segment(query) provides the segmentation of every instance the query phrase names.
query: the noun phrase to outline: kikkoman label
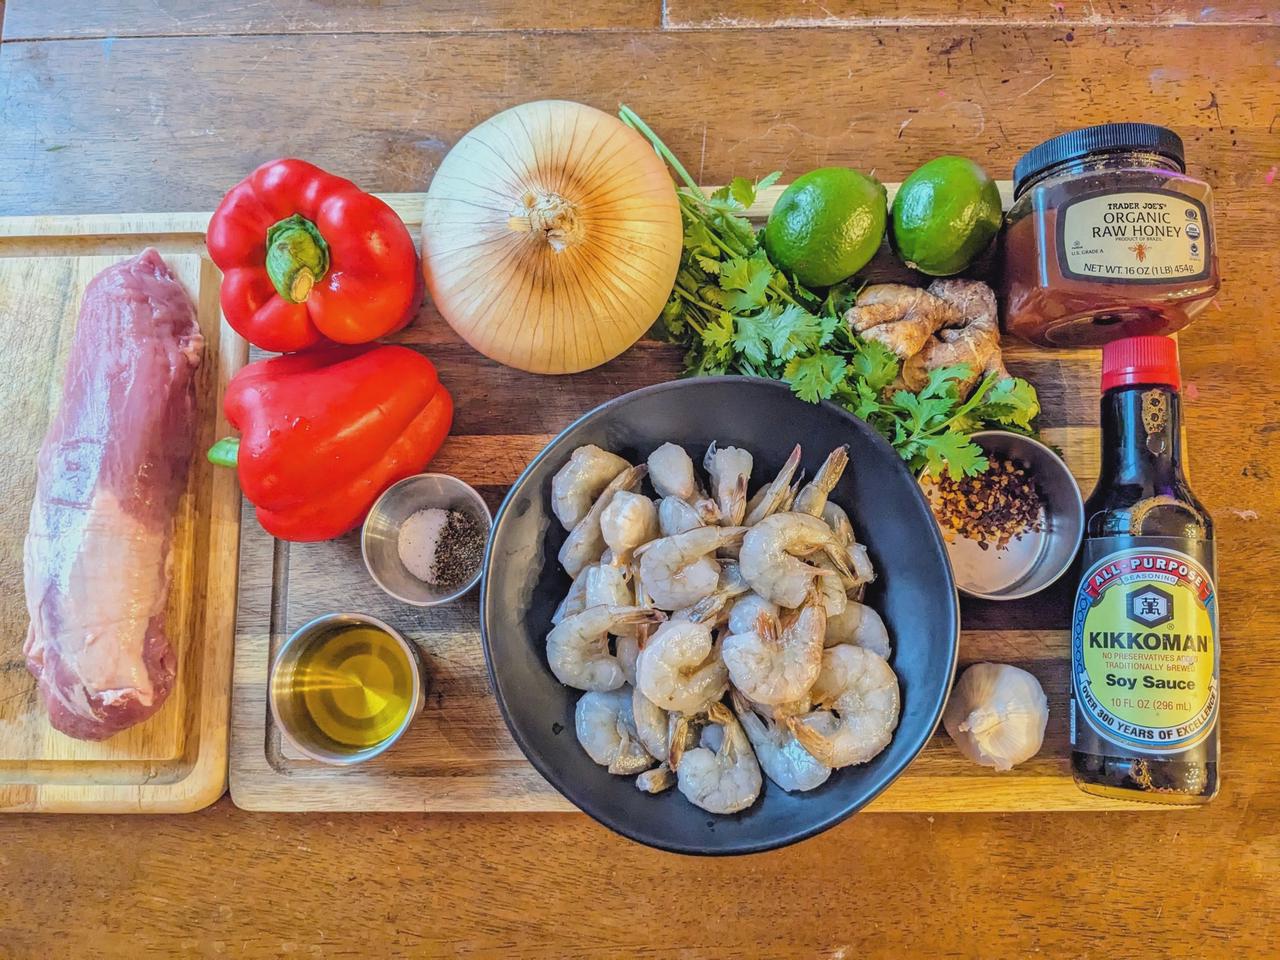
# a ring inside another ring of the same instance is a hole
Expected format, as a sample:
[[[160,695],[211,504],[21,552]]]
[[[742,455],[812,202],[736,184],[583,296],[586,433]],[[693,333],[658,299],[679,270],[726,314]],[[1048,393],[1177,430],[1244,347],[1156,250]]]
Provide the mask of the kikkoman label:
[[[1148,191],[1106,192],[1080,197],[1063,206],[1058,215],[1059,265],[1064,275],[1097,282],[1138,283],[1166,283],[1207,278],[1210,252],[1209,222],[1205,205],[1176,191]]]
[[[1144,546],[1109,553],[1088,566],[1077,592],[1072,618],[1072,681],[1077,713],[1104,740],[1145,752],[1162,753],[1186,750],[1213,733],[1218,711],[1216,598],[1212,577],[1196,559],[1177,550]]]

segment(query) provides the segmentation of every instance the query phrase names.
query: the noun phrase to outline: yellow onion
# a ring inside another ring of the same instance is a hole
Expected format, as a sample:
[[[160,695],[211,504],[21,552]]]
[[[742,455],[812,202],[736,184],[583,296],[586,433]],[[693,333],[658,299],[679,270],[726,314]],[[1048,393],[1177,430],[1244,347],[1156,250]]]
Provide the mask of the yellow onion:
[[[429,293],[446,321],[475,349],[501,363],[537,373],[569,373],[591,368],[620,354],[640,338],[657,317],[672,289],[681,254],[682,228],[674,187],[663,162],[644,139],[612,116],[591,107],[568,101],[537,101],[503,111],[471,130],[448,153],[429,187],[423,216],[422,264]]]

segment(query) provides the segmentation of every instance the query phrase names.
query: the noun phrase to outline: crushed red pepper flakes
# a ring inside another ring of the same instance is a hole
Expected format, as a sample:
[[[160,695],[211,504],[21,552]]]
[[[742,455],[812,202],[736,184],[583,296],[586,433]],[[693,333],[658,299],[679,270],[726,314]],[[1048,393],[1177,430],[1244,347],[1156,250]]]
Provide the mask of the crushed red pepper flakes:
[[[983,549],[1003,549],[1012,540],[1029,532],[1043,531],[1043,501],[1029,469],[1019,462],[992,458],[987,472],[955,480],[947,476],[925,478],[934,512],[949,542],[957,536],[975,541]]]

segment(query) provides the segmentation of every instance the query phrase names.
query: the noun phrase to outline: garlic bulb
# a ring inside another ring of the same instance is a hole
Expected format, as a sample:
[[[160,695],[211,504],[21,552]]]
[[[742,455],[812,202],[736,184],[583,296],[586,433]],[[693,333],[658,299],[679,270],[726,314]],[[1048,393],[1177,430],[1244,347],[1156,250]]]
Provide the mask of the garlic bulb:
[[[451,149],[430,184],[423,215],[422,260],[428,290],[444,318],[473,348],[502,363],[537,373],[570,373],[599,365],[629,348],[654,322],[670,294],[681,256],[682,226],[674,186],[662,160],[640,135],[603,111],[568,101],[537,101],[506,110],[474,128]]]
[[[943,715],[943,725],[963,755],[981,765],[1005,771],[1035,755],[1042,745],[1048,717],[1047,699],[1038,680],[1025,670],[1006,664],[981,663],[970,666],[955,684]]]

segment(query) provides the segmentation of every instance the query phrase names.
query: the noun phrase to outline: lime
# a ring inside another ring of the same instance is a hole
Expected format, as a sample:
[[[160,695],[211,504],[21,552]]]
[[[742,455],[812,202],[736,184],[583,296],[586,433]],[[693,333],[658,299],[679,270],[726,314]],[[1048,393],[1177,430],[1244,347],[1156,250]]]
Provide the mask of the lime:
[[[999,230],[1002,216],[1001,200],[996,184],[983,168],[965,157],[942,156],[928,162],[913,172],[902,185],[894,199],[891,221],[891,241],[901,259],[910,267],[932,276],[947,276],[961,272],[986,249]]]
[[[828,167],[811,171],[797,178],[779,197],[763,231],[764,247],[774,265],[791,274],[806,287],[826,287],[842,281],[860,269],[872,258],[879,247],[885,231],[887,202],[885,189],[878,181],[854,170],[840,167]]]

